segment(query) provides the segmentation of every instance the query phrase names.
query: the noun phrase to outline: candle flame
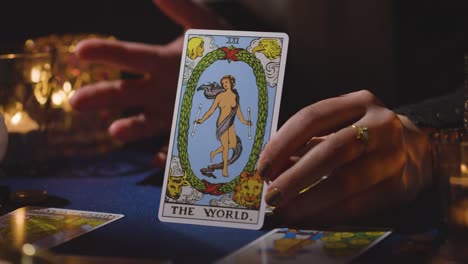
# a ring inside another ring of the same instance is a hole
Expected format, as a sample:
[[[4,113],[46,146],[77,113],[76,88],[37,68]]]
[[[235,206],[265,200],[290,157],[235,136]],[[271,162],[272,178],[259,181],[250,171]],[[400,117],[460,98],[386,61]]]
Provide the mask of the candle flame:
[[[468,174],[468,166],[466,164],[462,163],[461,165],[460,163],[460,170],[462,174]]]
[[[39,82],[41,79],[41,72],[40,67],[36,66],[31,69],[31,81],[35,83]]]
[[[8,132],[11,132],[26,133],[30,131],[36,130],[40,129],[38,123],[29,116],[28,113],[20,109],[21,110],[16,110],[16,112],[10,117],[7,112],[6,114],[5,112],[5,123],[7,127]]]
[[[70,82],[68,81],[66,81],[63,85],[63,89],[67,94],[71,92],[72,88],[72,86]]]
[[[36,249],[32,244],[26,243],[28,244],[24,244],[22,248],[22,251],[25,255],[30,256],[34,256],[36,253]]]
[[[16,113],[12,116],[11,120],[11,124],[14,125],[18,125],[20,122],[22,118],[22,113],[21,111]]]
[[[62,91],[57,91],[59,92],[55,92],[52,96],[52,103],[56,106],[61,106],[64,102],[67,97],[66,93]]]

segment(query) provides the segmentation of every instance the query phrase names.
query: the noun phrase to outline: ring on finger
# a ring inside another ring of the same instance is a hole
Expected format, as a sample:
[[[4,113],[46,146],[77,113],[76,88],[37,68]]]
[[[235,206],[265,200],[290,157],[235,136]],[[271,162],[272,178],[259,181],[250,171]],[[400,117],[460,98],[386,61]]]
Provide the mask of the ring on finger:
[[[352,127],[356,129],[356,139],[360,141],[362,143],[367,147],[369,143],[370,136],[369,135],[369,131],[368,127],[360,126],[353,124]]]

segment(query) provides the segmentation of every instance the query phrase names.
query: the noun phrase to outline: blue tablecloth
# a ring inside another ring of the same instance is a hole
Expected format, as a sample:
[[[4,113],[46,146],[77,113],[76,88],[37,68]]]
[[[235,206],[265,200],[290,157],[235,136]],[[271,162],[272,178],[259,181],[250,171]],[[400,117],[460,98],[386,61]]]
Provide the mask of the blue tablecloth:
[[[46,205],[54,207],[124,214],[124,218],[60,245],[51,250],[56,253],[63,254],[123,257],[145,259],[168,259],[176,263],[209,263],[225,256],[266,233],[267,229],[258,231],[191,225],[164,223],[159,221],[157,215],[161,193],[162,172],[149,165],[153,154],[129,149],[123,149],[115,152],[91,157],[69,158],[55,160],[43,172],[33,176],[19,175],[12,177],[7,174],[1,177],[0,185],[8,186],[13,191],[23,189],[46,189],[50,197]],[[433,255],[441,241],[439,229],[429,228],[423,231],[405,232],[397,231],[358,260],[363,263],[393,263],[407,260],[422,261]],[[3,208],[3,213],[14,208]]]
[[[191,262],[198,256],[203,256],[205,262],[210,262],[222,257],[264,234],[267,230],[257,231],[192,225],[174,224],[159,222],[157,215],[161,193],[161,187],[150,182],[157,181],[160,174],[158,170],[149,166],[151,154],[130,151],[126,150],[99,156],[84,158],[56,160],[56,166],[50,166],[49,170],[50,175],[45,175],[6,177],[1,178],[0,184],[8,186],[11,191],[23,189],[42,189],[47,191],[51,198],[48,203],[52,206],[56,205],[71,209],[96,211],[123,214],[124,218],[54,248],[54,252],[62,254],[72,254],[98,256],[105,256],[160,259],[169,259],[175,262]]]

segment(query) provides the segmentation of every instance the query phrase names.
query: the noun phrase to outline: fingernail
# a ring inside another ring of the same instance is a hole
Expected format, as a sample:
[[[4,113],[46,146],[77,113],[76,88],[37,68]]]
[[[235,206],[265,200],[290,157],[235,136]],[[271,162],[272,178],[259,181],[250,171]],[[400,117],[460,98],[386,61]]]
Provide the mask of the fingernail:
[[[268,178],[271,171],[271,166],[269,162],[265,162],[261,164],[260,165],[258,171],[258,172],[260,176],[263,180],[268,181]]]
[[[277,206],[280,202],[282,198],[282,194],[281,193],[278,189],[279,188],[274,188],[274,189],[266,193],[265,200],[268,205],[273,206]]]

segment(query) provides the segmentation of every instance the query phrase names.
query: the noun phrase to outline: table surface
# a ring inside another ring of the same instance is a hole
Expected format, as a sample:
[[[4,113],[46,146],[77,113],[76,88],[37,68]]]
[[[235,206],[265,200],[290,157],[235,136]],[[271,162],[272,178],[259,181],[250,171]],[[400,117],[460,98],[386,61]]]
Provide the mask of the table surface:
[[[32,176],[1,176],[0,185],[7,185],[11,191],[26,189],[46,189],[50,197],[47,202],[46,206],[124,214],[123,218],[51,249],[54,253],[63,254],[144,259],[152,259],[171,260],[175,263],[193,263],[194,259],[202,259],[202,263],[210,263],[231,253],[268,232],[269,228],[261,230],[249,230],[168,223],[160,222],[157,215],[161,193],[161,172],[149,165],[152,157],[151,153],[127,149],[89,157],[67,158],[54,161],[54,165],[50,167],[43,173]],[[362,257],[356,262],[363,263],[392,263],[403,260],[419,261],[427,260],[428,256],[433,254],[441,242],[440,230],[435,228],[419,229],[408,232],[396,231],[390,236]],[[3,209],[3,214],[16,208],[11,206]]]

